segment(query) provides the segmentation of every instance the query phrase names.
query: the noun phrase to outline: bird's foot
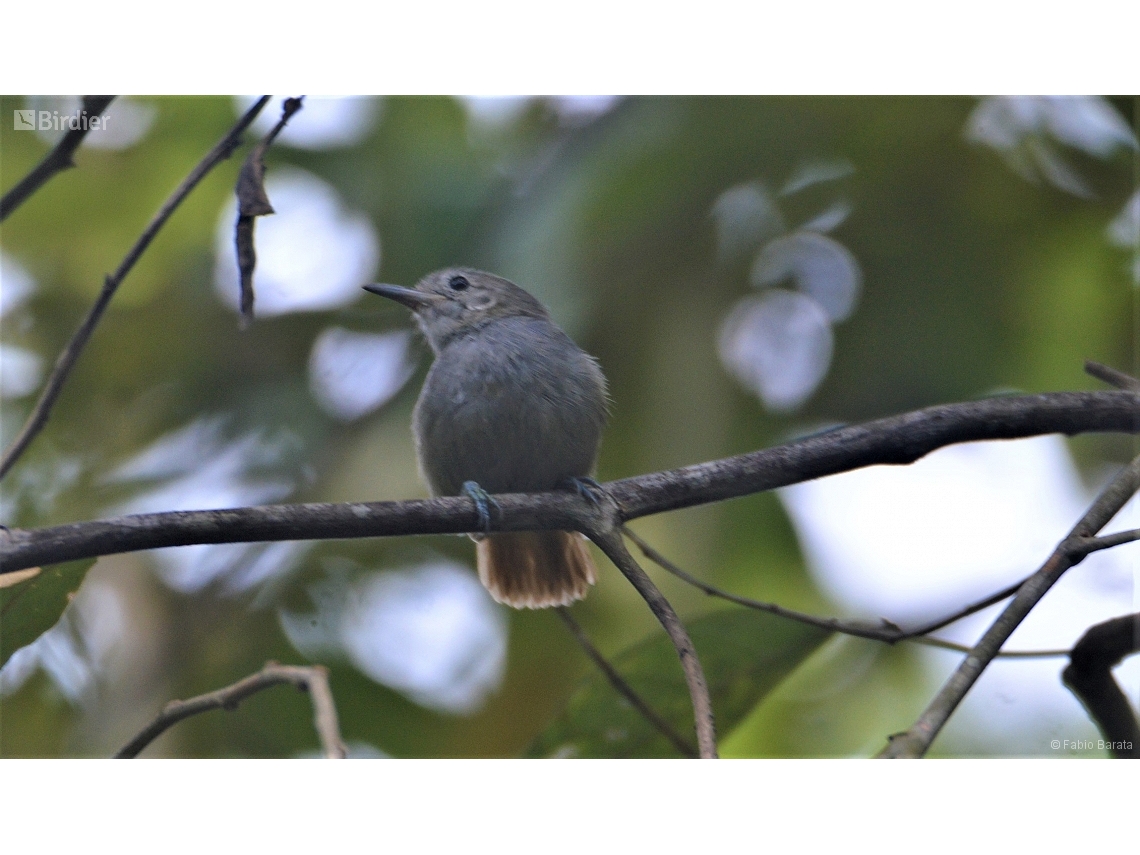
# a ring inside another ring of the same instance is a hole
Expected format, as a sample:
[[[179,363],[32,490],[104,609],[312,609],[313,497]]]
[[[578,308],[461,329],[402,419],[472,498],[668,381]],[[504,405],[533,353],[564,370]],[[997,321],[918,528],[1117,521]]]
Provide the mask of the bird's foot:
[[[595,508],[600,508],[608,496],[604,489],[594,478],[586,476],[574,476],[565,480],[559,485],[573,491],[582,498],[589,502]]]
[[[475,481],[467,481],[461,486],[462,493],[471,499],[475,504],[478,514],[483,537],[490,533],[491,523],[491,507],[501,514],[501,508],[495,499],[488,493]]]

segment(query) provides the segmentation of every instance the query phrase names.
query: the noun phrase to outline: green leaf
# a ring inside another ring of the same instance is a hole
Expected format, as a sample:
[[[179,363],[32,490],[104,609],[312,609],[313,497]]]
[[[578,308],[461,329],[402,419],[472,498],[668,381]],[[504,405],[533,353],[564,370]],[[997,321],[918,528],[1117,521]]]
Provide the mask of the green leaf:
[[[735,609],[718,612],[696,620],[687,626],[708,680],[718,734],[727,735],[767,694],[830,636],[829,631],[801,624],[755,610]],[[526,753],[531,757],[652,758],[682,756],[676,747],[615,690],[604,675],[595,671],[576,689],[563,713],[541,734]],[[611,663],[633,689],[680,736],[695,745],[693,716],[689,695],[674,647],[663,631],[615,657]]]
[[[28,571],[0,575],[0,668],[15,651],[31,643],[57,623],[88,570],[96,562],[93,558],[52,565],[33,574]],[[13,585],[11,577],[22,577]]]

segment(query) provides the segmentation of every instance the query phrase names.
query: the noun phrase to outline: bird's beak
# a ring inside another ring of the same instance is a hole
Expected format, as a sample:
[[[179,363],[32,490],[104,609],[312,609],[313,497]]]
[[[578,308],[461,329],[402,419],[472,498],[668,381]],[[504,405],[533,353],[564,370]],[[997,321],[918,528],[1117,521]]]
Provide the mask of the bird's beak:
[[[364,290],[396,301],[415,311],[435,302],[433,296],[417,290],[396,285],[386,284],[369,284],[362,286]]]

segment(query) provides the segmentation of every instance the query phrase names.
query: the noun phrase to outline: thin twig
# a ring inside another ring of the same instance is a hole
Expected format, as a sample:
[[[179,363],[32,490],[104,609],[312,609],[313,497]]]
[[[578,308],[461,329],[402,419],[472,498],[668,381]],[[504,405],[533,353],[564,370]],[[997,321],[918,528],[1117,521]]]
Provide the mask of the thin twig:
[[[147,745],[176,723],[197,714],[210,710],[222,708],[233,711],[243,699],[267,688],[284,683],[291,684],[310,695],[314,712],[314,724],[326,759],[343,759],[346,755],[346,749],[340,735],[337,715],[328,680],[328,670],[323,666],[290,666],[269,662],[258,672],[221,689],[186,700],[171,701],[154,720],[115,755],[115,759],[135,758]]]
[[[843,620],[832,617],[821,617],[789,609],[773,603],[765,602],[727,592],[690,574],[665,557],[627,526],[622,526],[622,532],[635,543],[646,557],[676,577],[707,594],[749,608],[765,612],[800,623],[848,635],[891,644],[906,641],[933,647],[968,653],[972,648],[966,645],[927,636],[929,632],[955,622],[1012,595],[1022,583],[1000,592],[968,606],[949,616],[912,630],[904,630],[895,625],[884,621],[884,625],[875,625],[863,620]],[[1048,658],[1069,656],[1069,649],[1002,652],[999,656],[1011,658]]]
[[[1069,568],[1083,559],[1085,553],[1074,551],[1074,543],[1091,537],[1110,521],[1140,488],[1140,457],[1137,457],[1103,490],[1087,512],[1036,573],[1028,579],[914,724],[904,733],[892,735],[888,744],[878,756],[888,758],[913,758],[923,756],[946,722],[1004,643],[1041,599]]]
[[[631,705],[651,724],[676,747],[682,755],[691,758],[698,758],[697,750],[686,740],[646,702],[642,699],[593,645],[584,631],[564,606],[555,610],[584,651],[606,677],[616,691],[628,700]]]
[[[842,621],[836,618],[824,618],[794,611],[772,603],[763,602],[722,590],[690,574],[666,558],[627,526],[622,526],[623,533],[633,541],[645,556],[671,574],[708,595],[717,597],[736,604],[823,629],[880,641],[893,642],[899,640],[901,630],[874,626],[858,621]]]
[[[641,595],[664,628],[675,647],[683,669],[693,708],[699,755],[702,759],[717,758],[714,717],[707,682],[689,634],[670,604],[626,549],[618,530],[614,528],[601,532],[588,532],[591,539],[623,573]]]
[[[113,274],[106,276],[99,296],[57,360],[44,389],[19,434],[6,451],[0,461],[0,479],[7,473],[46,423],[52,408],[79,356],[119,286],[165,223],[185,198],[216,165],[230,156],[240,143],[242,133],[254,120],[270,97],[265,95],[249,109],[191,172],[160,208]]]
[[[945,445],[976,440],[1091,431],[1140,432],[1140,395],[1131,392],[1105,391],[1017,396],[933,407],[722,460],[620,480],[602,486],[618,502],[621,522],[668,510],[745,495],[879,463],[900,463]],[[249,508],[132,515],[114,519],[0,533],[0,572],[95,556],[178,545],[459,533],[483,529],[475,503],[467,496],[398,502],[289,504]],[[496,495],[501,513],[495,515],[490,531],[575,530],[597,525],[597,514],[581,499],[566,492]]]
[[[913,638],[927,635],[996,604],[1013,596],[1029,577],[1026,577],[1010,585],[943,618],[937,619],[903,632],[903,638]]]
[[[88,121],[83,123],[77,128],[68,130],[51,151],[16,185],[0,199],[0,222],[7,218],[14,210],[56,174],[75,166],[73,155],[91,129],[89,120],[100,116],[113,100],[115,96],[83,96],[81,109],[86,113]]]
[[[1070,663],[1062,674],[1063,683],[1078,697],[1105,737],[1112,755],[1117,758],[1140,758],[1140,724],[1126,697],[1112,676],[1111,670],[1127,656],[1140,651],[1140,613],[1116,618],[1091,627],[1073,648]]]
[[[1092,360],[1086,360],[1084,368],[1087,374],[1101,380],[1106,383],[1119,389],[1130,391],[1140,391],[1140,380],[1114,368]]]
[[[1038,649],[1006,651],[1002,650],[997,653],[995,658],[1011,659],[1036,659],[1069,657],[1071,650],[1064,648],[1054,648],[1052,649]],[[941,649],[968,654],[974,649],[972,646],[929,636],[917,636],[905,639],[906,642]]]

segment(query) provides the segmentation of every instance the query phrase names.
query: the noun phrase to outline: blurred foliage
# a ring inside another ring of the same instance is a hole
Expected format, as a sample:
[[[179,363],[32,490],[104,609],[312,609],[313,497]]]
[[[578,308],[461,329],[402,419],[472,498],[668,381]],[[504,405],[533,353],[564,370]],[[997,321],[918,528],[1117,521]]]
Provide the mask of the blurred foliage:
[[[1094,195],[1083,199],[1016,174],[993,149],[968,142],[963,131],[978,101],[962,98],[629,98],[596,116],[569,112],[553,99],[530,99],[495,122],[449,97],[390,97],[359,143],[317,149],[276,143],[266,156],[268,178],[294,167],[316,175],[375,227],[382,245],[378,280],[408,284],[441,265],[462,264],[496,271],[534,292],[583,348],[600,358],[614,402],[597,475],[603,481],[752,450],[826,423],[853,422],[1013,387],[1025,391],[1098,388],[1081,370],[1085,358],[1129,368],[1135,347],[1129,253],[1105,240],[1106,227],[1133,192],[1128,152],[1072,158]],[[259,318],[246,333],[213,286],[219,217],[229,201],[243,150],[206,179],[176,213],[126,280],[77,365],[46,429],[2,485],[4,525],[38,526],[107,516],[169,482],[170,472],[124,479],[121,467],[160,438],[205,418],[216,433],[185,465],[207,467],[252,435],[264,453],[240,475],[281,488],[256,501],[352,501],[422,497],[409,430],[410,414],[428,359],[417,344],[417,373],[389,403],[370,415],[344,422],[322,410],[310,389],[308,362],[314,339],[330,325],[369,333],[409,328],[407,312],[365,295],[336,309]],[[307,608],[306,591],[340,561],[379,571],[444,556],[473,566],[472,545],[460,537],[317,543],[284,572],[238,586],[223,573],[206,585],[171,587],[149,554],[103,558],[87,578],[114,591],[127,619],[95,691],[73,704],[41,673],[0,698],[0,756],[100,756],[116,750],[168,700],[216,689],[258,669],[266,660],[301,661],[278,620],[278,608]],[[55,177],[3,223],[2,249],[34,278],[35,291],[4,318],[3,343],[37,355],[49,367],[101,286],[162,201],[238,115],[231,98],[134,98],[154,109],[154,123],[140,141],[123,149],[80,148],[76,168]],[[850,318],[834,325],[834,355],[819,388],[794,412],[772,413],[725,371],[717,352],[720,324],[750,288],[747,257],[718,262],[714,204],[729,188],[756,181],[776,192],[807,165],[850,163],[850,173],[778,197],[785,224],[797,228],[839,201],[852,211],[828,233],[854,255],[862,271],[863,295]],[[553,615],[511,611],[504,680],[473,713],[436,711],[374,681],[343,658],[329,657],[344,737],[358,751],[417,757],[517,756],[551,725],[592,667]],[[825,646],[765,702],[750,707],[818,641],[805,638],[774,671],[756,675],[720,732],[729,755],[820,756],[871,752],[930,696],[913,650],[851,642]],[[638,532],[685,569],[733,592],[823,614],[838,612],[810,580],[790,523],[776,497],[763,495],[638,521]],[[233,713],[204,715],[174,728],[148,751],[153,756],[296,756],[316,749],[305,700],[281,691],[264,693]],[[602,579],[574,613],[604,654],[613,655],[660,631],[636,594],[599,556]],[[10,115],[25,99],[0,97],[0,189],[10,188],[43,156],[49,144],[34,133],[12,131]],[[1073,444],[1089,473],[1130,453],[1128,438],[1094,436]],[[696,633],[710,602],[669,576],[658,583]],[[35,393],[4,398],[0,434],[9,443],[34,402]],[[1123,121],[1132,125],[1135,99],[1111,101]],[[676,682],[681,671],[663,655],[659,677]],[[836,688],[795,693],[797,679]],[[741,652],[764,646],[759,632]],[[730,620],[771,622],[761,614]]]
[[[730,733],[760,700],[828,638],[829,632],[820,628],[794,623],[762,612],[734,609],[707,615],[692,622],[688,628],[706,676],[717,726]],[[565,711],[526,753],[532,757],[681,757],[680,752],[598,672],[590,676],[569,700]],[[675,664],[676,650],[663,633],[656,633],[653,639],[632,647],[613,659],[612,664],[635,692],[683,738],[693,730],[692,704],[684,678]]]
[[[82,582],[87,570],[96,563],[94,559],[85,559],[51,566],[46,569],[35,568],[0,577],[0,666],[7,662],[15,651],[31,643],[55,625]],[[26,573],[31,578],[23,578]]]

